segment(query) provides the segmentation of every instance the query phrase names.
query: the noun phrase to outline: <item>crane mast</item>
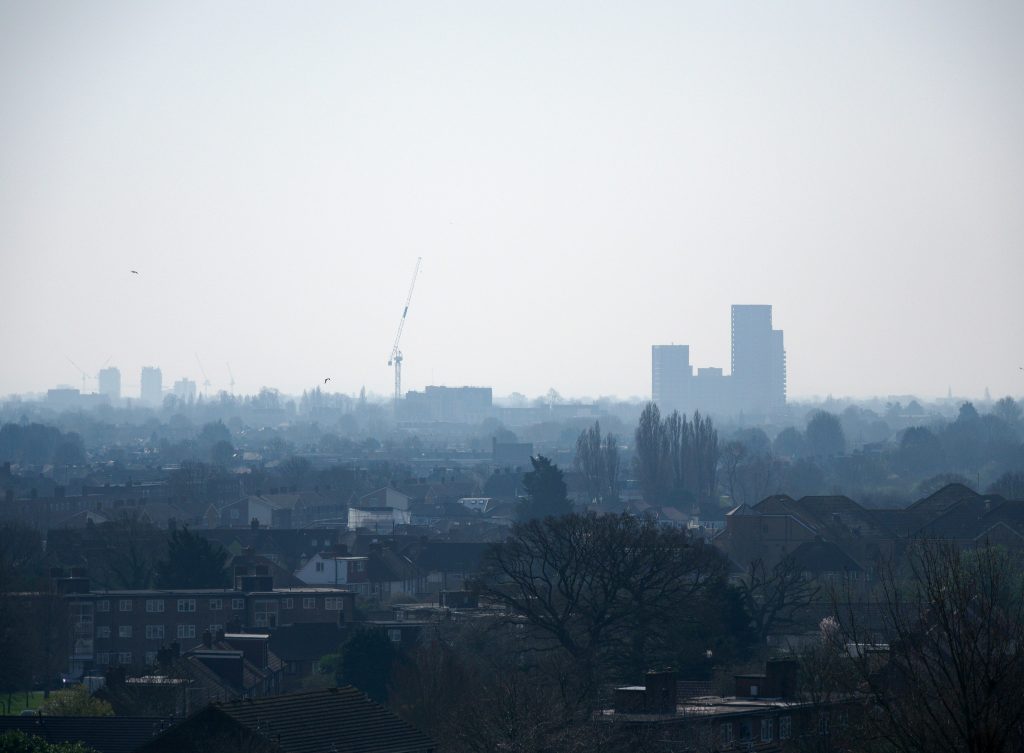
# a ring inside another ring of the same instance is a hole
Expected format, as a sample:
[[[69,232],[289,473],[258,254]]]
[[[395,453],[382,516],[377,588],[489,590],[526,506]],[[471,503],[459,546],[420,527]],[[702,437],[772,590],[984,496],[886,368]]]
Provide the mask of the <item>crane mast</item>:
[[[394,366],[394,379],[395,383],[394,402],[396,410],[401,397],[401,367],[403,356],[399,348],[400,342],[416,282],[420,269],[422,257],[418,257],[401,316],[389,359],[388,366]]]

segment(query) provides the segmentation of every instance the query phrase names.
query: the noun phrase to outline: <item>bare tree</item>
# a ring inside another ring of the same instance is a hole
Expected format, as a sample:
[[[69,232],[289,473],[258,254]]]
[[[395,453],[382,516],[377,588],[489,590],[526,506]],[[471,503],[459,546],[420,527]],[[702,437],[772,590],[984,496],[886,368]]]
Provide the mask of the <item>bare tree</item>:
[[[508,608],[509,617],[530,627],[536,651],[563,651],[571,662],[581,697],[592,692],[598,679],[610,666],[626,664],[627,672],[640,672],[652,661],[660,640],[694,613],[694,600],[722,581],[725,574],[725,561],[715,549],[693,542],[685,531],[659,527],[655,522],[622,515],[574,515],[517,525],[509,542],[492,547],[485,559],[484,595]]]
[[[843,641],[856,647],[858,678],[876,713],[867,715],[880,739],[898,753],[997,753],[1024,750],[1024,703],[1020,702],[1024,679],[1024,587],[1019,560],[1004,551],[987,544],[975,550],[962,551],[949,542],[931,541],[916,543],[907,556],[904,572],[891,567],[882,570],[879,586],[880,626],[868,626],[848,595],[835,601]],[[888,661],[880,669],[876,653],[862,649],[884,642],[888,648]]]
[[[769,571],[761,558],[751,561],[745,580],[739,585],[739,591],[756,633],[762,643],[774,630],[795,624],[797,614],[813,602],[820,592],[820,588],[806,578],[793,557],[785,557]]]
[[[609,433],[602,439],[599,421],[593,426],[583,431],[577,439],[574,467],[584,478],[589,501],[595,501],[617,498],[619,481],[619,457],[616,437]]]
[[[702,501],[713,498],[716,492],[719,449],[717,433],[710,418],[695,412],[691,421],[676,411],[663,420],[655,403],[648,403],[641,415],[635,435],[635,463],[637,475],[646,500],[652,504],[675,504]]]

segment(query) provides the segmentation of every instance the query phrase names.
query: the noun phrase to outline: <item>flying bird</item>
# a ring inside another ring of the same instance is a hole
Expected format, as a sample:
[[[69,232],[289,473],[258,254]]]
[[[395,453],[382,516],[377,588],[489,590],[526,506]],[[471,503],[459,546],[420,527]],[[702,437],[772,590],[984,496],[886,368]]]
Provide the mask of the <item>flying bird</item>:
[[[135,270],[131,270],[131,274],[139,275],[139,272]]]
[[[332,379],[328,377],[329,378],[325,378],[324,381],[325,384]]]

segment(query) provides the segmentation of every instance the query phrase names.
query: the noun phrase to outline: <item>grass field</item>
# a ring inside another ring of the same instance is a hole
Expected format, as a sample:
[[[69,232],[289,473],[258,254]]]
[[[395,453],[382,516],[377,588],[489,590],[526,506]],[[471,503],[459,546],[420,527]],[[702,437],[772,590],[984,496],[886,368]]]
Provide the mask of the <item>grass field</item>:
[[[24,709],[37,709],[42,702],[43,698],[43,691],[33,691],[31,692],[19,692],[8,694],[0,694],[0,714],[5,715],[19,715]]]

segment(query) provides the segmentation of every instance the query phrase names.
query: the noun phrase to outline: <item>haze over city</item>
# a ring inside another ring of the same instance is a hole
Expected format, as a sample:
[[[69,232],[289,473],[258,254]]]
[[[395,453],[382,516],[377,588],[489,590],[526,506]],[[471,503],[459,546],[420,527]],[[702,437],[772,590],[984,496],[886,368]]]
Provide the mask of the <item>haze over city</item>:
[[[271,385],[293,394],[331,378],[327,390],[391,392],[387,358],[416,258],[425,259],[403,339],[405,386],[488,384],[496,393],[650,396],[652,343],[688,343],[694,363],[729,368],[729,306],[772,303],[776,327],[785,330],[790,395],[1007,394],[1024,392],[1024,324],[1019,297],[1024,241],[1024,51],[1019,45],[1024,9],[1019,3],[902,5],[889,3],[747,4],[431,4],[98,3],[0,3],[0,315],[5,333],[0,395],[81,382],[69,358],[92,375],[108,360],[122,369],[127,394],[142,365],[162,366],[166,383],[184,376],[200,381],[199,354],[215,390],[228,388],[230,362],[240,393]]]

